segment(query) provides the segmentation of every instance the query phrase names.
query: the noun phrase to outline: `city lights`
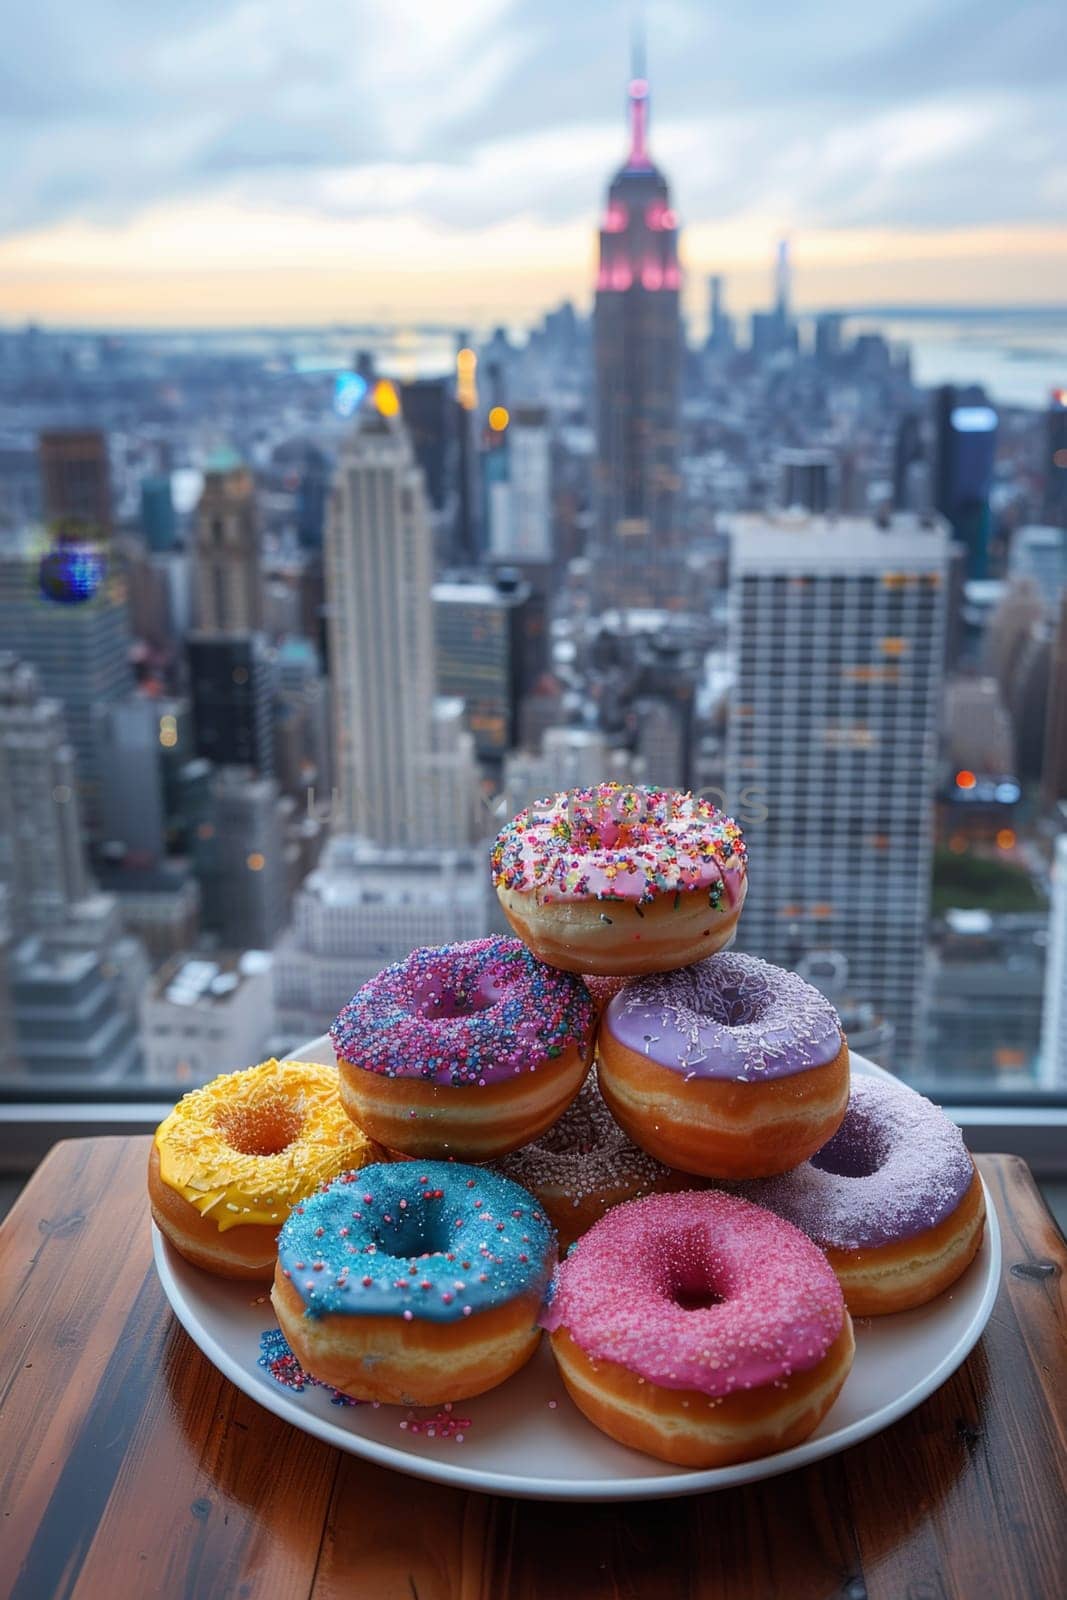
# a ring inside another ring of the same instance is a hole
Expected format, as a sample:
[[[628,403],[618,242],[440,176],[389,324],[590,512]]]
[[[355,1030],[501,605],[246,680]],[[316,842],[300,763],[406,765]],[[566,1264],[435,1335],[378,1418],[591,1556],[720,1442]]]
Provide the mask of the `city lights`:
[[[367,391],[367,382],[361,374],[355,372],[347,371],[338,374],[335,381],[333,407],[339,417],[348,418],[354,416]]]
[[[504,406],[498,405],[491,408],[488,414],[488,425],[495,432],[502,432],[508,427],[510,420],[510,414]]]
[[[956,787],[961,790],[967,791],[975,788],[977,781],[975,774],[971,771],[964,769],[957,772],[955,779]]]
[[[396,387],[388,379],[381,379],[375,386],[373,393],[373,400],[376,408],[383,417],[390,418],[398,416],[401,409],[400,400]]]

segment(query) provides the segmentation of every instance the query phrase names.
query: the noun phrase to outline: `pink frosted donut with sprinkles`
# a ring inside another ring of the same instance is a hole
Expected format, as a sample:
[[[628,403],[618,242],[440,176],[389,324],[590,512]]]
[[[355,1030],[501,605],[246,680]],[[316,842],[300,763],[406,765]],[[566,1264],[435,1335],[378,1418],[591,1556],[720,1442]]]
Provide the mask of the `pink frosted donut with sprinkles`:
[[[611,1116],[599,1091],[595,1064],[578,1094],[561,1118],[539,1137],[499,1162],[499,1171],[532,1192],[557,1230],[561,1251],[590,1229],[611,1207],[651,1194],[699,1187],[702,1181],[663,1165],[633,1143]]]
[[[792,1447],[808,1436],[831,1407],[847,1376],[854,1356],[853,1330],[838,1282],[823,1255],[800,1230],[741,1198],[715,1191],[651,1196],[614,1209],[580,1240],[558,1269],[544,1318],[567,1390],[589,1420],[619,1442],[676,1465],[705,1468],[728,1465]]]
[[[745,844],[739,826],[704,799],[676,791],[605,783],[564,792],[525,810],[503,829],[494,844],[491,860],[494,885],[509,924],[541,959],[562,970],[602,977],[628,977],[687,966],[726,946],[733,938],[747,888]]]
[[[823,1250],[839,1279],[852,1315],[872,1316],[910,1309],[928,1302],[958,1279],[978,1251],[984,1230],[985,1206],[982,1184],[958,1127],[934,1104],[899,1081],[866,1077],[854,1079],[844,1121],[829,1142],[803,1165],[778,1177],[739,1185],[736,1191],[800,1227]]]
[[[797,975],[741,952],[726,951],[686,968],[632,981],[607,1004],[598,1035],[600,1089],[611,1113],[635,1142],[667,1165],[709,1178],[731,1180],[766,1177],[789,1170],[813,1155],[835,1133],[846,1113],[850,1076],[849,1051],[837,1013],[823,995]]]
[[[536,1137],[555,1121],[579,1092],[593,1055],[597,1010],[581,979],[543,964],[516,938],[493,937],[469,942],[421,948],[364,984],[335,1020],[330,1033],[340,1075],[341,1099],[350,1117],[388,1149],[405,1155],[483,1161],[503,1155]]]

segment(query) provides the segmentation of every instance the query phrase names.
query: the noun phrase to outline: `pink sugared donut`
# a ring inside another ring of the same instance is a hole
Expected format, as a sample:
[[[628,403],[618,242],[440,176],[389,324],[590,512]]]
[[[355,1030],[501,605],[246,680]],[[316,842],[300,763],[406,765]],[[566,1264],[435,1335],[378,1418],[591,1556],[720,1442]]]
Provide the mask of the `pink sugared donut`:
[[[616,1207],[579,1241],[557,1271],[544,1319],[567,1388],[578,1407],[597,1427],[623,1443],[676,1465],[714,1468],[795,1446],[812,1432],[834,1401],[851,1367],[854,1351],[852,1325],[836,1278],[823,1255],[800,1230],[745,1200],[719,1191],[656,1195]]]
[[[982,1185],[958,1127],[936,1106],[900,1081],[865,1077],[853,1080],[845,1118],[835,1135],[806,1163],[777,1177],[740,1184],[735,1191],[792,1222],[818,1244],[837,1274],[852,1314],[870,1316],[914,1308],[932,1299],[960,1276],[979,1249],[986,1217]]]
[[[387,1148],[409,1156],[484,1161],[503,1155],[537,1136],[560,1116],[581,1087],[593,1054],[596,1019],[594,1003],[581,979],[543,964],[517,939],[494,937],[418,950],[365,983],[340,1013],[330,1031],[339,1071],[342,1103],[353,1120]]]
[[[739,826],[704,799],[679,791],[607,783],[560,793],[520,813],[499,833],[491,855],[493,879],[504,914],[518,935],[544,962],[580,974],[626,977],[674,969],[697,961],[732,942],[747,889],[746,849]]]

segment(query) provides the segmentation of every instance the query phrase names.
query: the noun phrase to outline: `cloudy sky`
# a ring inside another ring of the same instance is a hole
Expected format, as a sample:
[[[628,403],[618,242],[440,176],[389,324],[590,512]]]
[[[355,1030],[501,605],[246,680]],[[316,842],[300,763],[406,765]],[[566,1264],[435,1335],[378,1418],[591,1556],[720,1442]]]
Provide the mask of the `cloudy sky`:
[[[519,321],[566,295],[588,299],[596,215],[607,177],[624,152],[623,109],[631,10],[624,0],[339,0],[25,0],[0,57],[0,144],[7,156],[0,194],[0,320],[128,324],[354,321],[376,316]],[[791,236],[802,305],[1067,301],[1067,13],[1061,0],[764,0],[750,6],[697,0],[647,0],[653,153],[672,181],[693,304],[705,272],[723,269],[738,309],[765,298],[772,241]]]

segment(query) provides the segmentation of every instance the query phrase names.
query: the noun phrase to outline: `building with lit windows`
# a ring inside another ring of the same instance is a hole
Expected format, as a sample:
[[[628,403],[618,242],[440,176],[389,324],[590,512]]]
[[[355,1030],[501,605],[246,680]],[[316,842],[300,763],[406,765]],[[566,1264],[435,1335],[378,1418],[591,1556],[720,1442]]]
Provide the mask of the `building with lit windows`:
[[[785,512],[735,517],[731,525],[731,639],[737,674],[728,720],[725,785],[728,805],[746,828],[759,870],[753,871],[738,943],[780,965],[793,966],[809,951],[835,950],[847,960],[851,991],[894,1025],[898,1062],[914,1065],[921,1044],[934,799],[937,776],[949,539],[946,527],[906,515],[881,523],[860,517],[833,519]]]
[[[287,880],[283,821],[276,782],[246,769],[231,766],[220,769],[211,780],[214,827],[211,869],[200,878],[204,900],[204,923],[215,931],[224,947],[233,950],[270,950],[288,915]]]
[[[649,156],[647,140],[649,88],[643,76],[635,76],[629,87],[630,151],[610,186],[600,230],[594,318],[597,453],[596,474],[598,568],[609,597],[635,604],[654,602],[678,585],[670,557],[677,535],[680,376],[682,345],[679,297],[678,225],[666,179]]]

